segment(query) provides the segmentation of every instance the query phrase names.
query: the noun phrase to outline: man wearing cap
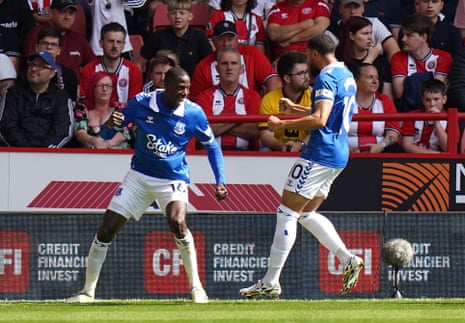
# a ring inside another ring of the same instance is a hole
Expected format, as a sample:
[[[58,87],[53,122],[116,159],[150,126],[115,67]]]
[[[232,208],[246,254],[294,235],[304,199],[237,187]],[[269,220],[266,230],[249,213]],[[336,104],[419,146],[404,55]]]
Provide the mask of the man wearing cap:
[[[8,145],[18,147],[41,147],[58,148],[62,147],[72,138],[72,112],[73,105],[66,92],[60,89],[51,81],[55,75],[57,67],[52,55],[42,50],[29,56],[27,62],[27,78],[29,82],[25,85],[17,84],[10,88],[7,94],[3,116],[0,122],[0,131]]]
[[[381,44],[388,60],[390,63],[392,55],[393,55],[400,50],[398,45],[390,30],[376,17],[367,17],[363,16],[365,7],[363,0],[340,0],[338,7],[341,19],[331,24],[328,30],[336,39],[334,40],[340,39],[340,34],[342,29],[342,25],[352,16],[362,16],[369,20],[372,25],[372,39],[374,45]]]
[[[214,28],[212,40],[216,51],[212,53],[199,62],[195,69],[192,79],[190,91],[190,97],[195,101],[197,96],[203,91],[215,85],[219,84],[219,74],[216,65],[216,57],[218,52],[223,48],[227,46],[234,47],[238,49],[241,56],[241,63],[244,67],[242,72],[239,77],[239,83],[246,88],[254,90],[261,94],[265,93],[281,86],[280,80],[276,72],[273,68],[269,60],[260,50],[253,46],[247,45],[239,46],[237,32],[235,26],[232,22],[224,20],[217,23]]]
[[[51,5],[50,18],[49,24],[58,30],[62,36],[62,46],[60,54],[57,57],[57,62],[66,66],[73,70],[76,74],[79,78],[80,69],[86,64],[96,58],[86,38],[78,32],[71,30],[71,28],[75,20],[77,8],[73,0],[54,0]],[[45,26],[42,25],[36,25],[26,37],[23,43],[24,53],[24,57],[28,57],[30,54],[35,52],[36,41],[38,32]]]
[[[217,62],[216,67],[220,76],[219,84],[201,92],[197,98],[197,102],[203,109],[208,117],[217,116],[252,115],[258,115],[261,98],[256,91],[245,88],[239,84],[239,77],[243,68],[240,54],[237,48],[231,47],[224,47],[217,53]],[[237,122],[235,123],[212,123],[211,127],[217,141],[221,146],[223,150],[257,150],[259,130],[256,122]]]
[[[282,53],[290,51],[296,51],[306,53],[307,41],[314,36],[323,33],[328,27],[330,23],[330,10],[326,2],[321,0],[285,0],[273,6],[267,18],[267,26],[266,31],[272,44],[274,59],[278,58]]]
[[[170,27],[157,30],[149,35],[141,48],[140,55],[135,62],[143,71],[147,64],[156,54],[160,49],[170,49],[175,51],[179,58],[181,67],[188,72],[189,76],[192,76],[195,66],[204,58],[213,51],[204,32],[189,26],[189,22],[193,19],[192,6],[191,0],[173,0],[168,3],[168,19],[170,22]]]

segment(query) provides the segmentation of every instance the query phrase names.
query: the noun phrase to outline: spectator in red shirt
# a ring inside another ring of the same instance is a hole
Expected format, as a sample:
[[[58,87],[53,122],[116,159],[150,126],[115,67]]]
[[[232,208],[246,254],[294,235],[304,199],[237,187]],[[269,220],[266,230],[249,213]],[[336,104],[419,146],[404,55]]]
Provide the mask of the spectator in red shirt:
[[[430,39],[433,29],[433,24],[431,20],[423,15],[416,14],[406,18],[402,24],[402,50],[393,55],[391,62],[392,85],[394,97],[399,111],[404,112],[414,109],[421,105],[421,88],[423,82],[433,77],[442,81],[446,82],[452,62],[452,57],[448,52],[433,48],[429,45]]]
[[[88,83],[93,74],[99,71],[105,71],[112,74],[116,87],[117,101],[121,103],[126,103],[142,90],[142,74],[138,66],[122,56],[127,32],[121,24],[115,22],[111,22],[103,26],[101,32],[100,45],[103,50],[103,56],[92,61],[83,68],[80,78],[80,86],[79,95],[84,97],[87,90]]]
[[[398,143],[400,136],[400,125],[398,121],[356,121],[352,120],[350,124],[349,134],[349,147],[351,152],[356,152],[379,153],[384,151],[389,152],[402,152]],[[354,114],[365,115],[382,114],[389,113],[387,114],[397,113],[397,109],[391,99],[387,96],[378,92],[379,84],[379,78],[376,66],[368,63],[363,63],[356,66],[353,71],[357,86],[356,101]]]
[[[255,90],[262,95],[272,90],[281,86],[281,82],[276,72],[267,57],[257,48],[249,45],[239,46],[238,41],[238,37],[235,25],[229,21],[220,21],[215,25],[213,38],[212,38],[216,51],[212,53],[199,62],[194,71],[190,92],[190,97],[195,101],[198,95],[203,91],[219,83],[219,74],[216,67],[216,54],[223,48],[228,46],[237,48],[241,56],[241,62],[244,67],[239,77],[239,83],[246,88]]]
[[[218,21],[228,20],[234,23],[238,32],[239,42],[240,45],[251,45],[255,46],[263,52],[265,53],[265,49],[266,33],[261,16],[252,11],[258,2],[255,0],[221,0],[221,10],[217,10],[211,15],[207,30],[207,35],[210,41],[213,33],[213,28]]]
[[[402,145],[406,152],[415,153],[439,153],[448,151],[448,125],[447,120],[411,120],[409,121],[404,121],[401,129],[402,139]],[[422,90],[422,103],[423,107],[410,112],[421,112],[438,113],[443,112],[447,100],[446,85],[439,80],[432,79],[423,83]],[[457,136],[457,143],[459,139]]]
[[[276,4],[271,10],[268,17],[266,31],[273,45],[273,59],[278,58],[283,52],[292,51],[306,52],[307,42],[313,36],[323,33],[330,26],[330,10],[326,2],[318,0],[286,0]]]
[[[239,77],[244,67],[241,62],[241,56],[238,50],[233,47],[224,47],[218,52],[218,56],[216,68],[220,77],[219,84],[201,92],[197,98],[197,102],[204,110],[208,118],[209,116],[253,115],[259,114],[259,108],[261,99],[258,93],[252,90],[247,89],[239,83]],[[256,150],[258,147],[259,128],[257,122],[237,123],[211,123],[211,127],[215,135],[216,139],[221,145],[223,150]]]

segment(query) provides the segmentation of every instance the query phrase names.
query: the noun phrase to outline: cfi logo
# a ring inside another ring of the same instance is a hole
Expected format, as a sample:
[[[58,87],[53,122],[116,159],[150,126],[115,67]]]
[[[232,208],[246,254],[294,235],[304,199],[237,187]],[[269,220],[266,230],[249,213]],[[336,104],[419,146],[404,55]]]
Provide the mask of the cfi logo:
[[[447,211],[449,208],[449,197],[450,167],[449,163],[390,163],[388,162],[383,164],[382,177],[382,211],[413,211],[417,212],[426,211]]]
[[[357,294],[377,292],[380,287],[380,279],[379,275],[380,261],[380,248],[381,242],[379,234],[373,231],[341,231],[340,235],[342,239],[346,244],[347,249],[353,254],[358,256],[364,260],[364,267],[359,275],[359,280],[357,285],[350,293]],[[321,291],[328,293],[340,293],[341,290],[343,277],[342,273],[344,264],[340,263],[337,257],[320,244],[319,249],[319,284]]]
[[[152,231],[147,234],[144,239],[144,289],[151,294],[185,294],[189,293],[189,281],[185,271],[181,255],[171,233],[156,231]],[[199,232],[193,232],[197,257],[200,280],[205,282],[205,242],[204,235]]]
[[[26,292],[29,288],[30,279],[29,274],[31,270],[30,265],[30,238],[27,232],[17,231],[0,231],[0,293],[21,293]]]

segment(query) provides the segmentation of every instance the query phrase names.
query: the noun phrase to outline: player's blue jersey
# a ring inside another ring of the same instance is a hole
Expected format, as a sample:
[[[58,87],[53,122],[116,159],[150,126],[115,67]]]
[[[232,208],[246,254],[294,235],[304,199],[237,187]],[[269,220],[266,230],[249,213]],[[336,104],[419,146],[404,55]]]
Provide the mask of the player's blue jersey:
[[[329,65],[322,69],[320,73],[315,80],[312,93],[312,97],[313,107],[318,101],[325,100],[329,100],[333,102],[333,107],[327,122],[325,126],[311,132],[309,142],[302,151],[301,157],[319,164],[331,167],[340,168],[345,167],[349,159],[348,133],[351,120],[355,105],[356,85],[354,78],[351,72],[346,68],[342,62],[337,62]]]
[[[141,93],[129,101],[128,105],[120,111],[125,117],[122,127],[132,123],[136,124],[135,149],[131,164],[131,168],[146,175],[154,177],[175,180],[182,180],[188,183],[190,182],[189,168],[185,159],[185,147],[193,136],[208,149],[210,161],[218,183],[225,183],[223,172],[223,161],[220,148],[217,144],[213,133],[208,123],[206,115],[200,106],[186,98],[177,108],[166,107],[162,100],[162,94],[165,90],[158,90],[150,93]],[[113,136],[115,130],[102,127],[102,137],[107,138]]]

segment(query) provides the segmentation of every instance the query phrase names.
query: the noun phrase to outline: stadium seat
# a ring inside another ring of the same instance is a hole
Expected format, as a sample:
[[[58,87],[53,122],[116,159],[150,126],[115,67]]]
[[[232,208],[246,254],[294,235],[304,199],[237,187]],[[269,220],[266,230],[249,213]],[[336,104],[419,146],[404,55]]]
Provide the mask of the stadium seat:
[[[209,20],[209,8],[208,4],[203,4],[193,3],[192,8],[193,18],[190,23],[190,26],[200,30],[205,31],[207,27]],[[170,26],[170,23],[167,17],[168,13],[168,5],[164,4],[161,4],[156,7],[152,25],[152,30],[155,31],[161,28],[166,28]]]
[[[207,25],[209,21],[209,7],[207,3],[203,3],[201,4],[197,3],[193,3],[192,11],[193,13],[193,18],[190,23],[190,26],[199,29],[203,31],[206,31]]]
[[[78,9],[75,15],[75,20],[72,26],[71,25],[71,30],[72,30],[81,34],[85,37],[86,37],[86,19],[85,15],[84,10],[81,4],[76,4],[76,5]]]
[[[168,8],[167,4],[159,4],[156,8],[153,20],[153,24],[152,25],[153,29],[151,30],[155,31],[161,28],[166,28],[170,26],[170,23],[167,17],[168,12]]]
[[[141,48],[143,45],[143,38],[141,35],[135,34],[133,35],[129,35],[129,39],[131,44],[133,48],[133,55],[135,61],[138,57],[139,57]]]

